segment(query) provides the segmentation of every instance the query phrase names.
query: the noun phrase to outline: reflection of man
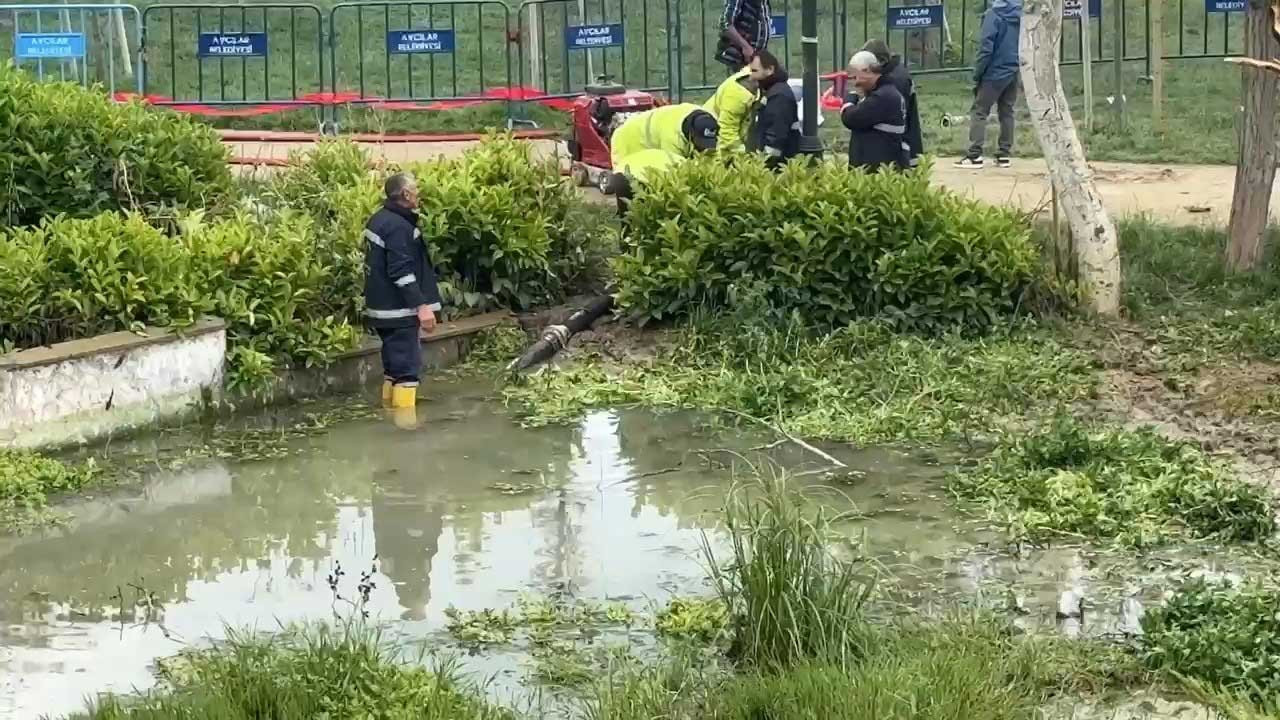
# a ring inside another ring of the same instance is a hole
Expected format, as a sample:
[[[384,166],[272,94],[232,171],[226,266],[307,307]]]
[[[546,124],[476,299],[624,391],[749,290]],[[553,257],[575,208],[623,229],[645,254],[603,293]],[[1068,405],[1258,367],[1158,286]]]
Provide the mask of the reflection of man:
[[[652,174],[671,167],[679,162],[696,154],[716,149],[720,128],[715,116],[695,104],[686,103],[661,107],[637,114],[616,130],[611,140],[611,163],[614,171],[606,189],[617,198],[619,215],[624,215],[631,198],[633,182],[643,183]]]
[[[376,473],[372,502],[374,539],[382,573],[391,579],[405,619],[418,620],[425,618],[430,598],[430,576],[433,560],[439,550],[439,539],[443,529],[443,504],[425,502],[406,476],[397,470]]]

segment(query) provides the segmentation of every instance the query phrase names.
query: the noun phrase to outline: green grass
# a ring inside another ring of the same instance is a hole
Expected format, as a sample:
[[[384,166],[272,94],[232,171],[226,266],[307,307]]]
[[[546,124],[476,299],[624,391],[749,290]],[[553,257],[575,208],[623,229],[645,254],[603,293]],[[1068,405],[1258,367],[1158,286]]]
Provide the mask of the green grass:
[[[190,651],[161,662],[162,689],[134,697],[110,696],[75,717],[87,720],[174,720],[194,718],[205,720],[309,720],[322,717],[334,718],[398,720],[506,720],[514,714],[485,702],[477,689],[459,681],[449,666],[431,672],[420,664],[401,661],[398,649],[385,642],[378,634],[353,624],[332,628],[289,628],[273,637],[231,632],[227,640],[207,650]]]
[[[73,465],[33,452],[0,448],[0,529],[23,530],[50,520],[49,503],[51,497],[80,491],[99,481],[101,477],[92,460],[82,465]]]
[[[1280,361],[1280,259],[1275,251],[1280,235],[1274,228],[1267,237],[1270,250],[1257,272],[1231,275],[1222,263],[1227,240],[1224,230],[1214,228],[1166,226],[1139,219],[1120,223],[1124,310],[1135,322],[1152,329],[1171,352],[1192,359],[1214,354]]]
[[[855,558],[839,557],[830,546],[833,526],[844,518],[818,505],[816,509],[794,490],[789,489],[786,475],[782,473],[729,489],[723,514],[732,549],[726,562],[705,543],[705,554],[714,588],[728,610],[732,640],[729,657],[747,666],[776,670],[814,661],[846,667],[866,653],[863,607],[874,587],[874,572]]]
[[[1137,547],[1155,545],[1188,535],[1230,541],[1256,542],[1268,539],[1275,531],[1275,502],[1269,493],[1234,476],[1228,467],[1210,459],[1193,443],[1169,441],[1149,429],[1136,431],[1096,428],[1065,417],[1044,428],[1007,434],[988,458],[953,477],[950,488],[962,498],[978,501],[1019,540],[1085,539]]]

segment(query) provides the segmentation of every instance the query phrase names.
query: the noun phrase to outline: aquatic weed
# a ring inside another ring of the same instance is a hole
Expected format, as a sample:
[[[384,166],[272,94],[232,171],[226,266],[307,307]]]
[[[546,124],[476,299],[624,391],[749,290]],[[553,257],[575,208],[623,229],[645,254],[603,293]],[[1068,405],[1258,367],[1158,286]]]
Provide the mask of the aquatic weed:
[[[1186,583],[1173,594],[1164,605],[1148,611],[1141,620],[1143,632],[1139,646],[1139,657],[1150,668],[1205,682],[1212,688],[1246,696],[1254,702],[1280,701],[1280,592],[1276,588],[1257,585],[1234,586],[1226,581],[1212,582],[1199,577]]]
[[[989,457],[972,468],[953,474],[949,487],[962,498],[979,502],[1017,538],[1037,541],[1065,537],[1113,541],[1133,548],[1154,545],[1188,533],[1196,537],[1248,542],[1265,540],[1275,532],[1273,501],[1267,491],[1238,478],[1191,443],[1169,440],[1149,428],[1134,430],[1099,428],[1065,416],[1030,433],[1006,433]]]
[[[659,635],[679,639],[686,639],[704,643],[714,643],[723,637],[728,627],[728,608],[721,598],[695,598],[675,597],[655,616],[655,627]]]
[[[0,526],[12,530],[23,530],[48,519],[47,509],[50,496],[79,491],[102,478],[93,458],[77,466],[31,451],[0,448]]]

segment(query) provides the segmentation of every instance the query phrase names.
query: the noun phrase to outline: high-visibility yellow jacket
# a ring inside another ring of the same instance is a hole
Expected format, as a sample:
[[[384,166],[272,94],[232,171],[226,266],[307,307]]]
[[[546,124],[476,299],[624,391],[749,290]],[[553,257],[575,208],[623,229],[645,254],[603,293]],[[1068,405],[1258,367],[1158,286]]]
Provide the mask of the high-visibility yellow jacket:
[[[749,68],[744,68],[721,83],[703,107],[717,118],[720,128],[718,147],[726,149],[743,149],[749,133],[753,110],[759,99],[759,93],[749,76],[750,72]]]
[[[694,148],[684,135],[682,128],[685,119],[692,113],[703,108],[695,104],[687,103],[660,107],[632,116],[613,133],[611,140],[611,159],[614,171],[625,173],[642,183],[652,173],[672,166],[694,154]]]

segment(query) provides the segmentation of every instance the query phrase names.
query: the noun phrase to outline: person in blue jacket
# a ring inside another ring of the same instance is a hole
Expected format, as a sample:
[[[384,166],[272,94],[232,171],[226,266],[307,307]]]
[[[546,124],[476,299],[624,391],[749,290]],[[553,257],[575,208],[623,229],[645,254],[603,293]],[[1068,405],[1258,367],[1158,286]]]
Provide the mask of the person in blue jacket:
[[[998,106],[999,136],[995,160],[998,167],[1009,167],[1014,137],[1014,107],[1019,92],[1019,34],[1023,0],[994,0],[983,21],[974,72],[975,95],[971,111],[970,143],[966,156],[956,163],[957,167],[975,169],[985,167],[984,150],[987,120],[993,103]]]
[[[414,409],[422,360],[420,334],[433,332],[437,323],[435,312],[441,310],[441,298],[435,273],[418,227],[418,187],[414,176],[408,173],[397,173],[388,178],[384,187],[386,202],[369,220],[362,234],[366,242],[365,265],[365,312],[368,323],[378,334],[382,342],[381,356],[385,378],[382,394],[384,404],[397,409]]]

